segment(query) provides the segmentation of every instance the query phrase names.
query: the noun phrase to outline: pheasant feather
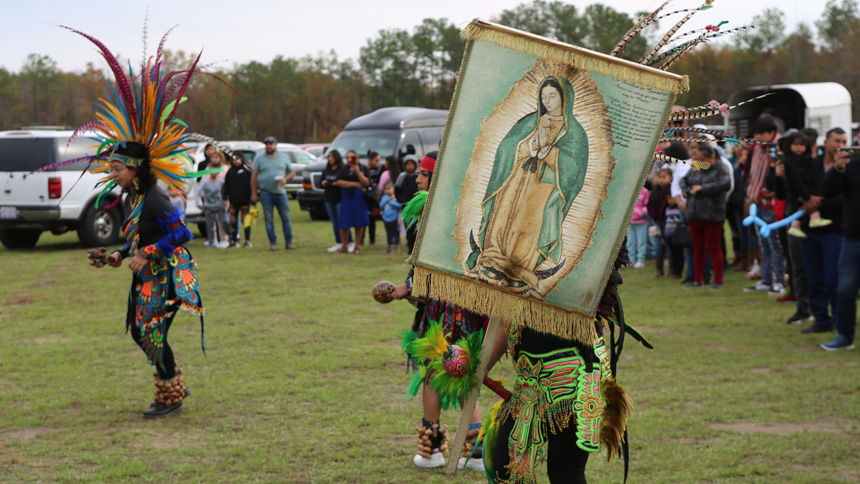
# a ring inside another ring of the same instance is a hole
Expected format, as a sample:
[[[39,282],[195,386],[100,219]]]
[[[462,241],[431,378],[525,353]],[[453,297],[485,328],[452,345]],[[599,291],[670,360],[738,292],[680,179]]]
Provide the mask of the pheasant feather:
[[[657,14],[671,2],[671,0],[667,0],[650,14],[641,18],[622,38],[611,52],[610,55],[614,57],[619,57],[627,47],[636,37],[642,30],[655,21]]]
[[[710,8],[710,5],[706,3],[697,9],[691,11],[677,23],[665,34],[654,48],[640,58],[638,62],[641,64],[647,64],[672,38],[682,26],[694,16],[697,12],[706,8]]]

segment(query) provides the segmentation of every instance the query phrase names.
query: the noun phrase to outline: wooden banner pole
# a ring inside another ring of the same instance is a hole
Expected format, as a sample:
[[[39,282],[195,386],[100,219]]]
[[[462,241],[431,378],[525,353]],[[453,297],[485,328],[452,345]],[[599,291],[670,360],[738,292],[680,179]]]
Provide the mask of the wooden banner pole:
[[[478,384],[472,388],[466,401],[463,407],[463,412],[460,419],[454,439],[453,443],[449,448],[449,454],[447,463],[445,473],[452,476],[456,473],[458,461],[459,461],[471,420],[472,415],[479,395],[483,380],[487,372],[487,363],[491,355],[496,338],[501,326],[502,318],[498,316],[494,316],[490,318],[488,326],[484,336],[479,365],[477,371],[476,377]]]

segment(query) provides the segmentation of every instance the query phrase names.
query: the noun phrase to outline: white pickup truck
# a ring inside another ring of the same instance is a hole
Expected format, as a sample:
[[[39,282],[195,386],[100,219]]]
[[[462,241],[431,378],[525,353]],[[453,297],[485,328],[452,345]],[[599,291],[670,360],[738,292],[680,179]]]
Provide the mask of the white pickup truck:
[[[93,141],[82,134],[67,147],[72,131],[57,127],[29,127],[14,131],[0,131],[0,243],[10,249],[34,247],[44,230],[59,234],[75,229],[82,244],[88,247],[112,245],[118,242],[120,226],[125,217],[123,203],[109,210],[97,209],[94,204],[99,192],[94,186],[102,176],[87,172],[81,175],[86,163],[76,163],[45,172],[31,173],[35,169],[60,161],[68,160],[94,153]],[[102,206],[107,206],[119,196],[119,190],[115,189],[102,201]]]

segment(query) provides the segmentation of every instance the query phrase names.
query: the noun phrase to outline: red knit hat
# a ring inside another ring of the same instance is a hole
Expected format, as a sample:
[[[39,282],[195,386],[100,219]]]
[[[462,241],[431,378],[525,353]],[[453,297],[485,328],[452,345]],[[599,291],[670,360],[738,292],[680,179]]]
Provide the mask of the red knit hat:
[[[431,173],[434,173],[435,166],[437,160],[429,156],[425,156],[422,160],[419,166],[427,170]]]

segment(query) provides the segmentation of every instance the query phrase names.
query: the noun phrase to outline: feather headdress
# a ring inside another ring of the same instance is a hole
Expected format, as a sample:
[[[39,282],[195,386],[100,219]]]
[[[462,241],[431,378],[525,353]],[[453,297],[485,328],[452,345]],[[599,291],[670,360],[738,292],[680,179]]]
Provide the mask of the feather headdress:
[[[130,62],[126,73],[119,61],[103,43],[88,34],[66,26],[60,26],[84,37],[94,43],[107,63],[115,82],[109,82],[103,96],[96,103],[96,119],[83,124],[75,130],[68,143],[84,133],[96,143],[94,154],[43,167],[36,171],[42,171],[73,163],[89,161],[87,168],[93,173],[107,173],[111,162],[117,160],[130,167],[140,166],[145,160],[121,155],[115,152],[132,142],[145,147],[150,170],[158,180],[182,194],[187,179],[201,176],[212,171],[188,173],[186,169],[194,165],[184,143],[191,139],[186,124],[175,116],[179,105],[186,100],[184,95],[192,75],[197,72],[200,53],[189,69],[166,71],[167,62],[162,58],[164,44],[172,28],[162,38],[154,57],[144,58],[140,72],[135,75]],[[95,187],[102,187],[99,200],[117,185],[107,174]]]

